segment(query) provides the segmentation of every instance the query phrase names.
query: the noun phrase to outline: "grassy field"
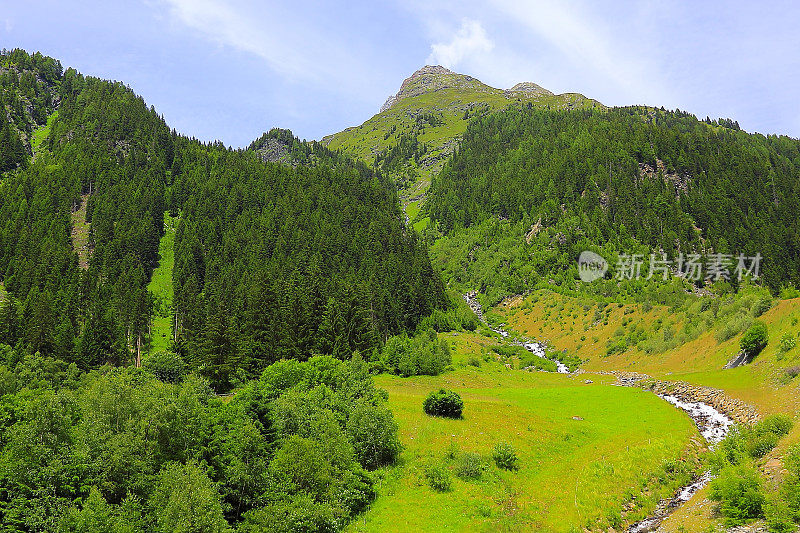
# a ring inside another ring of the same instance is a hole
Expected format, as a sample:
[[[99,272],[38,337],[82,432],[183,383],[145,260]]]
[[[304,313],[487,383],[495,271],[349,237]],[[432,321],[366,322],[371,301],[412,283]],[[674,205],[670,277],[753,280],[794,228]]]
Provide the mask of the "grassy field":
[[[79,265],[83,270],[88,269],[91,250],[89,245],[90,231],[90,223],[86,222],[87,205],[89,198],[88,193],[81,195],[81,202],[77,210],[71,213],[71,237],[73,245],[73,249],[77,252],[79,260]]]
[[[31,138],[31,145],[34,156],[40,151],[42,144],[49,134],[53,123],[58,118],[58,112],[56,109],[48,118],[46,124],[35,129]]]
[[[787,413],[795,418],[795,428],[775,449],[758,463],[768,487],[775,488],[782,475],[782,460],[789,446],[800,441],[800,364],[800,298],[775,301],[771,308],[757,318],[767,325],[770,340],[768,346],[749,364],[735,369],[723,369],[726,363],[738,353],[742,333],[724,334],[723,330],[743,314],[740,310],[722,318],[702,332],[687,337],[687,341],[662,351],[650,352],[633,347],[609,355],[608,346],[638,327],[645,332],[648,339],[660,336],[667,323],[671,332],[683,332],[687,323],[693,322],[692,310],[675,310],[662,306],[644,307],[639,304],[612,304],[601,307],[591,301],[565,296],[549,291],[538,291],[533,294],[508,300],[493,310],[499,320],[505,321],[510,328],[531,337],[549,339],[557,348],[575,351],[584,361],[582,366],[586,371],[625,370],[646,373],[658,379],[680,381],[721,389],[730,397],[739,399],[757,408],[761,414]],[[704,531],[719,524],[713,504],[707,500],[707,491],[703,491],[681,508],[663,526],[666,531]],[[797,346],[788,350],[781,349],[781,339],[786,336],[796,339]]]
[[[172,307],[174,292],[172,281],[172,275],[174,264],[174,243],[176,227],[179,219],[165,213],[165,233],[159,244],[160,261],[158,266],[154,271],[148,289],[152,295],[155,303],[154,316],[152,322],[149,348],[149,352],[167,351],[171,348],[173,314]]]
[[[582,378],[511,370],[495,362],[483,362],[478,369],[462,363],[495,341],[472,334],[449,334],[457,353],[454,362],[457,369],[441,376],[405,378],[383,375],[376,378],[377,384],[389,392],[389,402],[400,427],[401,440],[405,448],[398,466],[385,470],[378,497],[370,509],[352,525],[351,531],[580,531],[583,527],[604,528],[620,525],[623,514],[629,522],[642,517],[654,507],[659,498],[672,493],[679,480],[664,473],[684,457],[693,466],[699,440],[695,427],[687,417],[650,393],[611,385],[608,377],[592,376],[594,383],[588,384]],[[480,479],[465,481],[453,476],[451,492],[435,492],[425,481],[425,468],[435,463],[453,471],[464,452],[480,453],[485,469]],[[465,402],[464,417],[459,421],[430,417],[422,412],[422,401],[429,392],[440,387],[450,388],[460,393]],[[502,441],[511,443],[519,455],[520,467],[516,472],[497,469],[491,459],[492,446]],[[674,429],[665,435],[663,427]]]

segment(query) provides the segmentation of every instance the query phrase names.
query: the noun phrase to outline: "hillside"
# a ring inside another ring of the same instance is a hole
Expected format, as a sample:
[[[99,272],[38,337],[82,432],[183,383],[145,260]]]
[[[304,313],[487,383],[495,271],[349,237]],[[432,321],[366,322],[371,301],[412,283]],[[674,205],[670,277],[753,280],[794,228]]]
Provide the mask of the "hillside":
[[[334,150],[340,150],[371,165],[376,162],[398,183],[401,198],[405,206],[419,202],[426,192],[433,175],[437,173],[457,147],[469,121],[516,103],[529,103],[537,108],[554,109],[572,109],[603,108],[602,104],[576,93],[554,94],[533,83],[520,83],[507,90],[493,88],[470,76],[458,74],[440,66],[425,66],[405,80],[396,94],[390,97],[377,114],[362,124],[324,138],[322,142]]]
[[[556,95],[529,81],[503,91],[438,66],[426,66],[409,77],[371,120],[319,141],[301,141],[288,129],[272,128],[241,150],[176,134],[159,113],[126,85],[81,74],[39,54],[4,50],[0,56],[0,182],[0,531],[165,533],[179,531],[270,533],[362,531],[735,532],[743,524],[774,533],[789,533],[800,523],[800,224],[800,140],[746,133],[732,119],[700,120],[688,113],[649,107],[608,108],[579,94]],[[715,257],[730,268],[691,278],[686,258],[709,270]],[[762,259],[759,272],[736,270],[735,260]],[[577,262],[589,250],[600,274]],[[661,253],[673,260],[650,273]]]
[[[788,285],[800,285],[800,165],[800,141],[786,137],[749,134],[738,129],[732,121],[702,121],[684,112],[634,107],[600,111],[549,111],[522,106],[509,109],[471,122],[459,151],[435,177],[425,206],[431,217],[430,239],[435,263],[451,287],[463,293],[475,288],[491,306],[506,296],[531,289],[539,283],[556,285],[571,290],[595,290],[610,297],[622,298],[657,282],[618,284],[618,258],[638,253],[643,260],[642,277],[647,277],[650,253],[665,254],[674,275],[680,255],[698,254],[700,262],[721,253],[733,286],[739,281],[735,271],[738,255],[763,257],[758,274],[774,293]],[[583,250],[594,250],[611,265],[604,278],[588,285],[579,281],[577,259]],[[704,270],[696,286],[702,286],[708,273]]]
[[[159,115],[125,85],[81,75],[71,68],[63,73],[58,61],[16,50],[0,56],[3,97],[7,110],[0,128],[22,148],[23,158],[2,174],[0,279],[21,310],[13,335],[0,341],[28,352],[62,360],[87,370],[105,364],[138,364],[150,341],[154,296],[147,288],[154,271],[160,266],[155,288],[159,300],[156,347],[171,337],[175,343],[167,345],[220,388],[258,373],[265,365],[282,358],[307,358],[310,350],[340,354],[358,349],[367,352],[387,337],[411,329],[433,309],[447,306],[438,276],[432,271],[423,242],[405,230],[394,184],[362,164],[318,145],[303,145],[286,130],[279,135],[294,148],[295,167],[267,162],[251,151],[229,149],[218,143],[206,144],[174,134]],[[167,210],[182,215],[174,231],[173,250],[159,250]],[[34,129],[38,133],[36,158],[29,142]]]

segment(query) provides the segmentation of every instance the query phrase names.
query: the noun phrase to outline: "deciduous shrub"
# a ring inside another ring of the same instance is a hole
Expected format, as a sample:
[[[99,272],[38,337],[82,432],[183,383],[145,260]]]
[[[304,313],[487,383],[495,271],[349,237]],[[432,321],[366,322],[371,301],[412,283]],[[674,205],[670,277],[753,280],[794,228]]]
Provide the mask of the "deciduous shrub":
[[[158,379],[166,383],[180,383],[183,379],[187,371],[185,362],[179,355],[169,352],[157,352],[145,358],[143,364],[144,368],[150,371]]]
[[[740,342],[740,348],[747,353],[750,358],[757,356],[768,344],[768,333],[766,325],[760,321],[755,321],[746,331]]]
[[[518,457],[512,445],[506,442],[502,442],[495,445],[492,453],[492,457],[498,467],[507,470],[518,470]]]
[[[480,454],[468,452],[460,456],[456,465],[455,470],[457,477],[470,480],[479,479],[482,475],[484,468],[484,464]]]
[[[451,482],[450,473],[447,468],[441,465],[428,465],[425,469],[425,476],[428,483],[431,488],[439,492],[448,492],[451,488]]]
[[[743,466],[729,466],[722,470],[718,478],[711,483],[710,490],[710,496],[712,500],[719,502],[719,512],[724,517],[725,525],[730,527],[744,524],[752,520],[763,517],[765,497],[761,480],[754,468]]]
[[[781,338],[780,343],[779,350],[782,354],[788,352],[793,349],[796,345],[796,338],[790,333],[785,333]]]
[[[439,391],[431,392],[424,401],[423,406],[425,413],[429,415],[446,417],[451,418],[461,418],[463,409],[463,402],[460,396],[456,392],[445,389],[440,389]]]

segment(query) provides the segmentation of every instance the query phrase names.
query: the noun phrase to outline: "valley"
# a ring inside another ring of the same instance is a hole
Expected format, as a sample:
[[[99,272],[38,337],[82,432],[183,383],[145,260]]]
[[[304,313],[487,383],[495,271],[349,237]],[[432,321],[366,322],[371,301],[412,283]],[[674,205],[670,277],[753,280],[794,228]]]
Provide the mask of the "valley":
[[[555,94],[529,81],[500,90],[441,66],[421,67],[368,121],[315,141],[301,141],[289,129],[271,128],[244,149],[182,135],[127,85],[83,75],[52,58],[17,49],[0,56],[0,275],[0,530],[20,532],[233,532],[250,533],[410,531],[682,532],[792,532],[800,522],[800,215],[800,140],[744,132],[733,119],[702,120],[685,111],[645,106],[609,107],[578,93]],[[583,278],[578,260],[586,250],[603,261],[603,271],[594,279]],[[761,269],[743,271],[735,262],[758,257]],[[706,270],[695,278],[688,264]]]

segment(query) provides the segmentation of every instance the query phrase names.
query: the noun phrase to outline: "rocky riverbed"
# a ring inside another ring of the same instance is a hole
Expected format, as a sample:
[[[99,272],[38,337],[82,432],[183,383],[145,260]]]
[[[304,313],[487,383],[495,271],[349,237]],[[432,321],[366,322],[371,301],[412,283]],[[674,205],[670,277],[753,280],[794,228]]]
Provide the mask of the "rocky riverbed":
[[[653,392],[666,401],[687,413],[697,426],[699,431],[712,448],[722,441],[736,424],[753,424],[760,419],[759,413],[751,406],[741,401],[727,397],[722,390],[680,382],[657,381],[643,374],[616,372],[609,372],[617,376],[619,385],[640,387]],[[636,533],[659,532],[662,522],[681,505],[689,500],[713,479],[710,472],[706,472],[690,484],[684,487],[671,499],[662,501],[651,516],[630,526],[626,533]]]

